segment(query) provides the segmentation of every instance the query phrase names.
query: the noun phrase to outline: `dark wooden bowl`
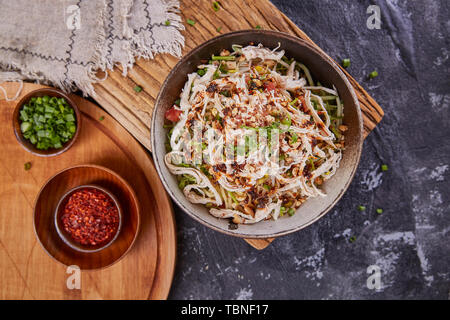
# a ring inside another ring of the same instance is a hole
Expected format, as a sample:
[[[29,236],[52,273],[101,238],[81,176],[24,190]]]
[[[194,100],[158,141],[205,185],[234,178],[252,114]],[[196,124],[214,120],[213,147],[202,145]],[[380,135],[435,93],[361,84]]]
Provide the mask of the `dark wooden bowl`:
[[[265,30],[244,30],[229,33],[213,38],[200,45],[183,57],[171,71],[163,84],[156,101],[152,117],[151,134],[152,151],[158,173],[167,191],[174,201],[191,217],[210,228],[230,235],[247,238],[269,238],[285,235],[302,229],[324,216],[337,203],[349,186],[357,168],[361,154],[363,138],[363,121],[358,100],[352,87],[345,75],[332,60],[303,40],[299,38],[281,32]],[[231,49],[232,44],[247,45],[252,42],[256,45],[260,43],[266,47],[274,49],[279,46],[284,50],[287,57],[303,63],[308,67],[314,79],[329,87],[335,86],[344,104],[344,123],[349,127],[345,135],[345,148],[340,165],[335,175],[324,183],[323,188],[327,196],[308,199],[297,211],[294,216],[283,219],[262,221],[252,225],[241,225],[233,231],[228,228],[229,220],[216,218],[210,214],[205,206],[189,202],[179,188],[176,177],[170,173],[164,162],[166,151],[165,146],[167,131],[163,126],[165,113],[179,96],[189,73],[194,72],[204,59],[208,59],[213,54],[217,54],[223,49]]]
[[[81,116],[78,108],[74,102],[69,97],[69,96],[60,90],[53,88],[43,88],[32,91],[23,97],[17,104],[13,113],[13,119],[12,117],[14,132],[16,137],[19,142],[26,150],[35,155],[45,157],[56,156],[68,150],[75,142],[79,134],[81,126]],[[20,128],[20,111],[25,104],[33,97],[41,97],[46,95],[52,97],[64,98],[73,109],[74,109],[75,113],[77,129],[72,139],[63,144],[61,148],[57,149],[51,148],[47,150],[42,150],[38,149],[28,140],[24,138]]]
[[[62,196],[56,207],[54,217],[55,226],[57,232],[64,242],[72,248],[78,251],[83,252],[90,252],[90,253],[102,250],[108,247],[116,240],[120,233],[122,224],[122,212],[120,202],[115,196],[114,194],[105,188],[97,185],[90,184],[88,185],[82,185],[71,189]],[[99,244],[92,246],[83,245],[73,240],[70,235],[65,231],[61,218],[64,212],[64,208],[68,201],[71,196],[77,191],[85,188],[89,189],[89,188],[98,190],[104,193],[110,197],[118,211],[119,220],[119,224],[115,234],[108,242]]]
[[[56,260],[66,265],[77,265],[83,270],[106,268],[119,260],[130,250],[138,235],[140,223],[140,209],[138,200],[134,191],[126,181],[110,169],[95,165],[80,165],[65,169],[49,179],[41,189],[36,199],[34,207],[34,227],[36,235],[41,245],[48,254]],[[60,200],[69,190],[82,185],[93,185],[102,187],[115,196],[121,207],[121,229],[116,239],[108,246],[100,251],[92,252],[82,252],[69,246],[59,235],[55,226],[55,211]]]

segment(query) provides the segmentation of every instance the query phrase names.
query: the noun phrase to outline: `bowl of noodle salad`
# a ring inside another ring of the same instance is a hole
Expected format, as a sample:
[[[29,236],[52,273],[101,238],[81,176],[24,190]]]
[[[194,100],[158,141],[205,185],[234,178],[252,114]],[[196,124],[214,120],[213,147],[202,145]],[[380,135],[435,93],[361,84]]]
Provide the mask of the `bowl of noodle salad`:
[[[211,228],[231,235],[253,238],[274,237],[294,232],[314,222],[328,212],[344,193],[352,179],[360,158],[363,134],[361,111],[353,89],[339,67],[325,55],[298,38],[274,31],[249,30],[229,33],[210,40],[192,51],[177,64],[165,81],[157,99],[152,121],[152,146],[156,167],[166,189],[178,205],[192,217]]]

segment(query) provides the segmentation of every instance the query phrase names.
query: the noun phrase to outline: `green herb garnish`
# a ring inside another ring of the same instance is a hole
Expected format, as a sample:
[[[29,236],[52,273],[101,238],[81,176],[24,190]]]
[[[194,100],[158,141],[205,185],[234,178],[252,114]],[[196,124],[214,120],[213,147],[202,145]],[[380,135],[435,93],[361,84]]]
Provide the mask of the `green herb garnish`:
[[[383,213],[383,209],[379,208],[377,208],[376,211],[378,214],[382,214]]]
[[[349,242],[352,243],[356,241],[356,237],[355,236],[351,236],[349,239]]]
[[[31,162],[26,162],[24,165],[24,169],[27,171],[31,169]]]
[[[99,118],[99,121],[103,121],[105,118],[106,117],[102,116]]]
[[[386,172],[384,171],[388,171],[388,165],[384,164],[382,165],[381,166],[381,171]]]
[[[234,56],[217,56],[213,55],[212,57],[212,61],[222,61],[220,60],[229,61],[233,61],[237,58]]]
[[[31,98],[29,102],[22,107],[19,118],[21,122],[20,128],[24,138],[28,140],[40,150],[47,150],[50,148],[59,149],[74,136],[77,129],[76,119],[74,110],[64,98],[51,97],[47,96]]]
[[[172,23],[168,20],[166,20],[165,23],[166,26],[170,26],[171,24]]]
[[[139,86],[135,86],[134,89],[134,91],[138,93],[142,91],[142,87]]]
[[[358,208],[359,211],[365,211],[366,209],[366,207],[362,205],[359,205]]]
[[[378,72],[377,71],[373,71],[369,74],[369,78],[373,79],[374,78],[378,76]]]
[[[216,31],[219,32],[221,31],[222,27],[220,26],[216,28]]]
[[[199,69],[197,72],[198,75],[201,76],[205,75],[206,71],[206,67],[205,69]]]
[[[218,1],[213,1],[212,6],[214,11],[216,12],[220,10],[220,5]]]
[[[256,25],[255,28],[255,29],[259,29],[257,30],[261,29],[261,26],[260,25]]]
[[[343,67],[346,68],[350,66],[350,59],[343,59],[342,64]]]
[[[189,25],[194,26],[196,22],[195,21],[191,19],[187,19],[186,21]]]

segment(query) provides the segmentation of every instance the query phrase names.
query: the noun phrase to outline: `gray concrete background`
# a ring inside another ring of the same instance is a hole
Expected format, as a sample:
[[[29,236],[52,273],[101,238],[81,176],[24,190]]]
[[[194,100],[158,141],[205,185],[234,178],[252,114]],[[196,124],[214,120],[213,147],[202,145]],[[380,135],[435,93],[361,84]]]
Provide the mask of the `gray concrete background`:
[[[243,241],[205,228],[175,207],[178,232],[178,260],[172,289],[169,298],[174,299],[448,299],[450,286],[450,236],[449,232],[450,120],[449,42],[450,26],[448,1],[417,1],[385,0],[375,1],[334,0],[296,1],[271,0],[275,5],[291,19],[334,59],[351,58],[351,66],[347,69],[377,101],[385,111],[384,119],[365,141],[362,158],[356,175],[348,191],[332,211],[318,222],[297,233],[277,239],[265,251],[256,250]],[[372,4],[380,5],[381,13],[381,30],[370,30],[366,27],[367,7]],[[382,287],[378,290],[367,289],[367,267],[371,265],[379,265]],[[377,78],[368,81],[367,76],[374,69],[380,74]],[[387,172],[380,172],[381,163],[390,167]],[[362,204],[368,208],[362,212],[357,209]],[[375,213],[377,208],[385,210],[382,214]],[[348,241],[353,235],[357,241]]]

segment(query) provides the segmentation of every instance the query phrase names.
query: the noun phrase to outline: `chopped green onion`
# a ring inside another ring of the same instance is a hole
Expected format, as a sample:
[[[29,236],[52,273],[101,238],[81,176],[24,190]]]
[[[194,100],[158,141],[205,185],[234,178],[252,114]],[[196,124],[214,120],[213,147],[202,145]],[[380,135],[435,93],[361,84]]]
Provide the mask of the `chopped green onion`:
[[[343,59],[342,64],[343,67],[346,68],[350,66],[350,59]]]
[[[271,189],[271,187],[269,185],[265,184],[263,184],[263,188],[267,191],[270,191]]]
[[[64,98],[51,97],[47,96],[41,97],[33,97],[25,104],[19,112],[20,116],[20,129],[24,138],[28,140],[38,149],[47,150],[50,148],[59,149],[67,142],[72,139],[77,129],[75,111],[67,102]]]
[[[195,21],[191,19],[187,19],[186,21],[189,25],[194,26],[196,22]]]
[[[369,74],[369,78],[373,79],[374,78],[378,76],[378,72],[377,71],[373,71]]]
[[[27,171],[31,169],[31,162],[26,162],[24,165],[24,169]]]
[[[219,32],[221,31],[222,27],[220,26],[216,28],[216,31]]]
[[[311,170],[314,171],[315,170],[315,166],[314,162],[312,158],[309,158],[310,166],[311,166]]]
[[[255,29],[259,29],[257,30],[261,29],[261,26],[260,25],[256,25],[255,28]]]
[[[197,72],[198,75],[203,76],[205,75],[206,71],[206,69],[199,69]]]
[[[381,166],[381,171],[386,172],[384,171],[388,171],[388,165],[384,164],[382,165]]]
[[[349,242],[352,243],[356,241],[356,237],[355,236],[351,236],[349,239]]]
[[[376,212],[379,214],[383,213],[383,209],[379,208],[378,209],[377,207]]]
[[[366,207],[362,205],[360,205],[359,207],[358,205],[358,210],[361,211],[365,211],[366,209]]]
[[[296,143],[298,140],[298,136],[295,132],[291,134],[291,141],[292,143]]]
[[[213,55],[212,57],[212,61],[222,61],[220,60],[229,61],[233,61],[237,58],[234,56],[217,56]]]
[[[190,164],[180,163],[178,164],[177,165],[177,166],[182,167],[188,167],[188,168],[192,166],[188,165]]]
[[[105,118],[106,117],[102,116],[99,118],[99,121],[103,121]]]
[[[229,194],[233,201],[234,202],[237,204],[239,203],[234,194],[233,193],[233,192],[228,191]]]
[[[165,23],[166,26],[170,26],[171,24],[172,23],[168,20],[166,20]]]
[[[180,106],[181,99],[176,99],[178,100],[175,100],[174,104],[178,106]]]
[[[283,216],[286,211],[286,207],[282,206],[281,206],[280,210],[280,214],[278,215]]]
[[[293,106],[298,100],[297,96],[294,100],[289,103],[289,104]]]
[[[284,118],[281,122],[282,124],[287,126],[290,127],[291,125],[291,117],[288,113],[288,118]]]
[[[287,212],[289,215],[289,216],[293,216],[295,213],[295,209],[293,208],[289,208]]]
[[[220,10],[220,6],[219,2],[215,1],[213,1],[212,6],[214,11],[216,12]]]
[[[29,122],[22,122],[20,126],[22,134],[23,133],[24,133],[32,129],[32,124]]]
[[[134,91],[139,93],[140,92],[142,91],[142,87],[138,86],[135,86],[134,89]]]

